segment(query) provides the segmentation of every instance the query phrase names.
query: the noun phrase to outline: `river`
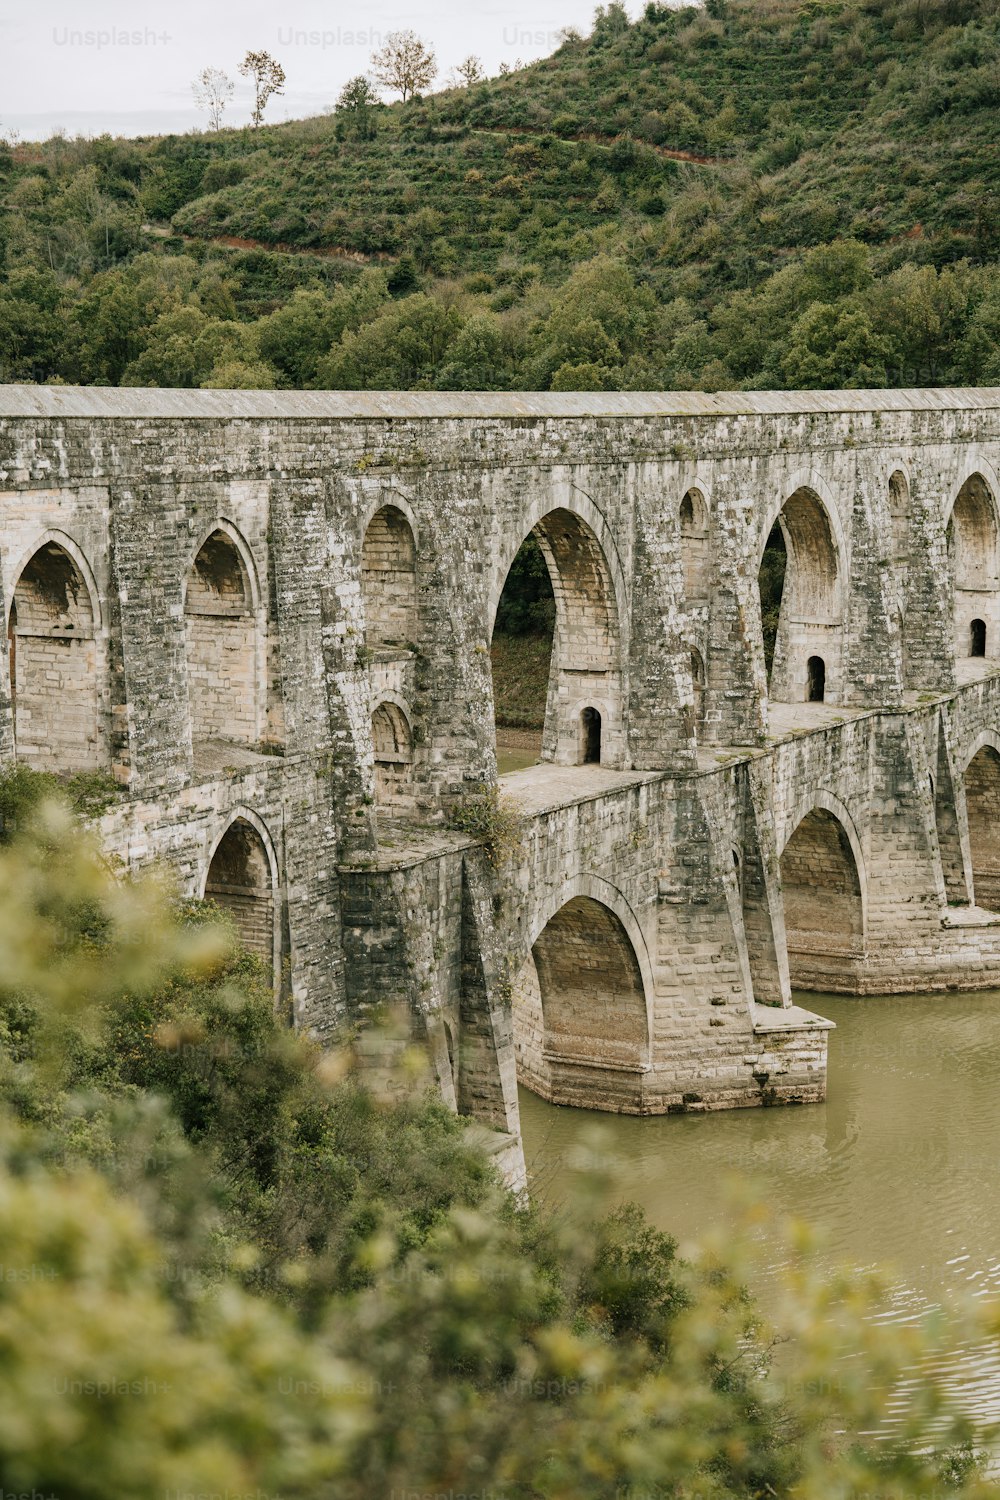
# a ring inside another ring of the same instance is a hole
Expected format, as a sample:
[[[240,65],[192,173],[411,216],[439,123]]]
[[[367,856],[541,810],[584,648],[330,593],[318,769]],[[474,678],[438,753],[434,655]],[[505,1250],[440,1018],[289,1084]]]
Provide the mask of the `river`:
[[[611,1172],[613,1201],[634,1200],[643,1206],[652,1221],[684,1243],[737,1218],[729,1184],[749,1182],[778,1215],[792,1213],[824,1233],[823,1258],[831,1264],[888,1268],[892,1286],[884,1317],[909,1321],[940,1306],[952,1292],[1000,1293],[1000,992],[868,999],[802,995],[798,1001],[838,1024],[830,1039],[828,1101],[819,1105],[647,1118],[609,1115],[552,1106],[521,1089],[522,1126],[530,1179],[548,1196],[570,1194],[581,1140]],[[1000,1355],[979,1345],[961,1346],[941,1373],[956,1400],[969,1412],[994,1421],[1000,1417]],[[761,1284],[753,1289],[766,1307],[776,1265],[765,1256]]]

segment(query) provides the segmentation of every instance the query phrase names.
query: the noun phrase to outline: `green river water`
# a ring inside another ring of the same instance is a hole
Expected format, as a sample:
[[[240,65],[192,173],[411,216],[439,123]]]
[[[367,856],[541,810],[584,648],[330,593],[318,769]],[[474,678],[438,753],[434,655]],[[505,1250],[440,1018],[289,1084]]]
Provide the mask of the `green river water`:
[[[819,1105],[647,1118],[608,1115],[551,1106],[521,1089],[522,1124],[529,1176],[546,1196],[571,1196],[577,1159],[594,1160],[611,1177],[613,1201],[637,1200],[655,1224],[684,1243],[737,1219],[731,1183],[750,1184],[777,1215],[793,1214],[824,1232],[823,1258],[831,1264],[890,1269],[891,1291],[883,1316],[896,1322],[919,1318],[957,1293],[1000,1293],[1000,992],[961,995],[864,999],[803,995],[797,1000],[838,1024],[830,1039],[828,1102]],[[1000,1419],[1000,1353],[972,1344],[959,1348],[940,1373],[963,1408],[986,1419]],[[764,1246],[760,1284],[752,1288],[765,1307],[777,1265]]]

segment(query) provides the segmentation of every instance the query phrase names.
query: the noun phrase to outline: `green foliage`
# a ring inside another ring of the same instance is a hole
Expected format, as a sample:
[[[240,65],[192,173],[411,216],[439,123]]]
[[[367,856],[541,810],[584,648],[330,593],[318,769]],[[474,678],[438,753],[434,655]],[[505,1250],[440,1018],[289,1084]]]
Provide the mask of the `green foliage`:
[[[496,630],[507,635],[534,635],[547,637],[550,643],[555,621],[555,602],[549,571],[540,547],[534,536],[529,536],[521,546],[510,568],[501,596],[496,615]]]
[[[511,799],[502,797],[495,785],[478,794],[467,796],[452,809],[450,817],[451,826],[475,839],[482,847],[488,863],[494,869],[499,869],[521,847],[522,831],[522,819]]]
[[[926,1336],[879,1320],[877,1278],[813,1270],[803,1233],[770,1226],[766,1239],[788,1270],[789,1305],[775,1330],[763,1330],[744,1290],[747,1240],[702,1247],[686,1265],[634,1207],[602,1214],[599,1183],[568,1213],[516,1206],[502,1191],[463,1123],[441,1106],[403,1032],[367,1033],[350,1052],[323,1054],[280,1024],[265,972],[200,905],[173,911],[155,883],[117,884],[61,808],[48,803],[0,856],[0,1471],[15,1490],[106,1500],[161,1493],[260,1492],[309,1499],[490,1489],[503,1497],[704,1494],[722,1500],[758,1495],[821,1500],[833,1493],[878,1493],[909,1500],[935,1493],[985,1500],[972,1427],[948,1414],[935,1384],[910,1372],[943,1363]],[[997,1337],[1000,1316],[980,1298],[975,1337]],[[897,1437],[872,1447],[862,1440],[891,1410]],[[779,1378],[767,1377],[769,1344],[785,1350]]]
[[[68,776],[58,776],[50,772],[41,772],[22,764],[9,764],[0,769],[0,843],[9,842],[17,831],[30,821],[32,813],[45,801],[54,797],[65,799],[72,810],[83,818],[98,818],[111,808],[122,794],[122,790],[109,773],[99,771],[74,773]]]
[[[527,634],[509,635],[495,629],[491,645],[491,658],[496,722],[498,727],[530,730],[543,728],[547,698],[552,646],[551,635]]]
[[[377,133],[377,113],[381,106],[379,95],[366,76],[360,75],[348,80],[338,97],[336,107],[339,125],[343,125],[345,134],[349,133],[357,140],[371,140]]]
[[[7,379],[208,385],[447,389],[614,389],[963,384],[997,378],[994,334],[1000,295],[1000,183],[994,146],[1000,27],[994,0],[802,6],[795,0],[713,0],[708,10],[650,5],[633,25],[619,4],[600,6],[590,38],[570,37],[552,58],[428,98],[381,106],[364,77],[347,84],[333,117],[139,142],[57,140],[7,151],[0,232],[0,375]],[[381,298],[368,285],[356,315],[346,304],[367,276],[381,279]]]

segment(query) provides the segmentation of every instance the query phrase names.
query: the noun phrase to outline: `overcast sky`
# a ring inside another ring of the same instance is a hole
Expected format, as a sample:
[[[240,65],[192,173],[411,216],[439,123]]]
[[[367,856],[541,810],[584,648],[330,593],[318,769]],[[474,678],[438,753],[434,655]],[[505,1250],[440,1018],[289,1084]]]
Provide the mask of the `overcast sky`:
[[[504,61],[535,59],[554,50],[561,27],[590,30],[595,0],[483,0],[421,0],[405,8],[389,0],[354,7],[329,0],[135,0],[0,0],[0,132],[17,131],[22,139],[46,137],[59,127],[71,134],[135,134],[182,130],[205,123],[192,104],[191,81],[206,64],[222,68],[237,81],[237,92],[226,116],[229,123],[242,124],[249,118],[249,89],[236,70],[247,48],[267,50],[281,62],[288,76],[285,96],[270,103],[267,118],[277,120],[318,113],[333,102],[344,80],[368,69],[370,53],[394,29],[413,28],[436,49],[441,75],[471,52],[480,56],[490,74]],[[630,0],[629,14],[637,14],[637,0]]]

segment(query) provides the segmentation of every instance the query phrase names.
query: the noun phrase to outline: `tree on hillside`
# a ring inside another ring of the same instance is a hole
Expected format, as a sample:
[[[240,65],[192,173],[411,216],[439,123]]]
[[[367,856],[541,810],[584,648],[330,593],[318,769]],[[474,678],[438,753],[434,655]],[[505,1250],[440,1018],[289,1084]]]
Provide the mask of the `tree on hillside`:
[[[259,128],[267,102],[272,95],[282,95],[286,78],[284,68],[266,51],[248,50],[243,61],[239,66],[239,71],[242,76],[252,79],[255,92],[254,106],[251,117],[255,128]]]
[[[469,87],[485,78],[485,71],[481,59],[471,54],[453,68],[452,77],[453,86]]]
[[[429,85],[437,71],[436,56],[412,30],[389,32],[385,46],[371,55],[372,72],[379,83],[400,93],[404,102]]]
[[[222,69],[207,67],[201,71],[192,84],[192,88],[196,107],[208,111],[210,128],[217,131],[222,128],[223,114],[235,91],[235,84]]]
[[[348,122],[356,139],[363,140],[372,138],[377,134],[373,113],[380,103],[377,93],[367,76],[359,75],[349,80],[344,86],[336,102],[336,114]]]

